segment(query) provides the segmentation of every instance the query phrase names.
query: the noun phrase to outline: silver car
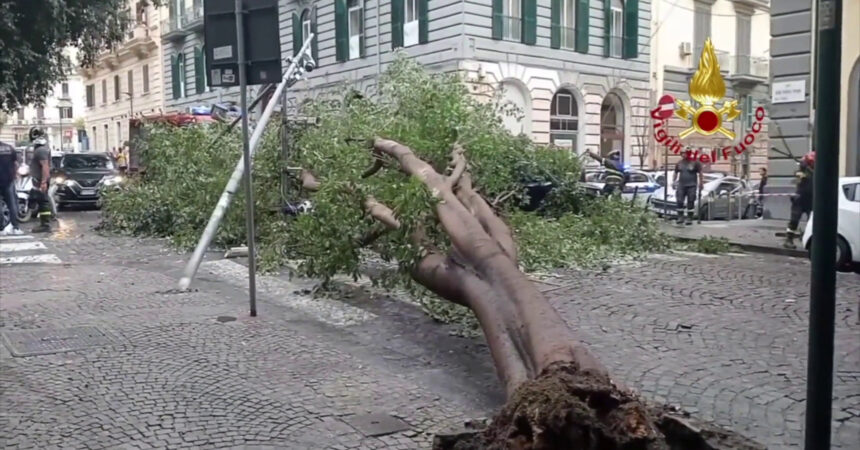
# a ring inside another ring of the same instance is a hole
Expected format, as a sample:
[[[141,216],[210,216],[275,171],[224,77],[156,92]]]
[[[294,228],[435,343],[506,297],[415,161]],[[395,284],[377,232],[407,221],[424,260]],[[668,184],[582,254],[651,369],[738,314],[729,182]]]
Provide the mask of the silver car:
[[[704,175],[704,184],[701,195],[701,202],[697,199],[695,203],[695,208],[702,220],[723,219],[754,218],[756,211],[756,192],[749,183],[737,177],[720,174],[708,173]],[[663,187],[655,191],[649,201],[649,208],[659,216],[677,216],[677,202],[674,188],[670,186],[667,190]]]

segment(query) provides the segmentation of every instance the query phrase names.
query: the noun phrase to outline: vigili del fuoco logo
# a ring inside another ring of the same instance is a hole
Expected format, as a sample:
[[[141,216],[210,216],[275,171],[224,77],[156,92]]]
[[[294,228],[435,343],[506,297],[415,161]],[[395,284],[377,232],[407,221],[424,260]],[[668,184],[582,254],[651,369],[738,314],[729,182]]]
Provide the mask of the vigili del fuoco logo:
[[[675,154],[680,154],[684,146],[681,141],[696,133],[702,136],[711,136],[717,134],[735,142],[736,134],[724,126],[740,117],[741,111],[737,106],[738,102],[734,99],[726,99],[719,105],[726,92],[725,82],[720,72],[720,68],[712,42],[708,37],[701,54],[698,67],[691,80],[689,87],[690,97],[698,103],[697,107],[690,102],[665,95],[659,100],[659,104],[650,113],[655,122],[653,126],[655,139]],[[762,122],[766,113],[762,106],[755,109],[755,118],[747,134],[730,146],[724,146],[721,150],[713,149],[709,152],[701,149],[685,153],[686,157],[706,164],[715,162],[720,158],[729,160],[733,151],[738,156],[754,144],[757,136],[762,130]],[[675,136],[670,133],[667,122],[673,115],[685,121],[689,126]]]

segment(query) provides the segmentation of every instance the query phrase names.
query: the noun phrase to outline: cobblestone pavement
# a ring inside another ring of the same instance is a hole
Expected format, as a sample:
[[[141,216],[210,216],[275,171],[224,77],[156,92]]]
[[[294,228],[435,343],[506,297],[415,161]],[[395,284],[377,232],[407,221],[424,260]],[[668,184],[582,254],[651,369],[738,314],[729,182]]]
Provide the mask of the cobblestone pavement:
[[[743,254],[715,257],[676,254],[652,257],[645,263],[623,265],[604,272],[577,271],[549,281],[542,288],[579,335],[622,381],[640,390],[647,398],[680,406],[702,418],[710,420],[758,440],[773,449],[801,448],[804,411],[809,297],[809,262],[804,259],[765,255]],[[836,326],[836,373],[834,389],[833,448],[856,449],[860,447],[860,275],[842,272],[838,275]]]
[[[5,331],[95,326],[112,336],[113,345],[54,355],[14,357],[0,344],[0,448],[251,448],[425,448],[433,432],[457,427],[466,419],[486,416],[503,401],[484,343],[448,335],[449,328],[432,322],[413,306],[382,295],[339,297],[318,315],[296,307],[313,303],[282,300],[293,295],[287,277],[265,279],[258,298],[260,317],[248,318],[245,290],[235,283],[228,265],[204,263],[196,283],[197,291],[179,294],[172,290],[187,256],[175,254],[158,241],[102,237],[89,230],[97,214],[70,213],[62,231],[42,242],[63,264],[0,267],[0,327]],[[578,334],[621,381],[641,391],[648,399],[679,405],[698,416],[722,424],[777,449],[802,446],[809,265],[804,259],[746,254],[715,257],[693,254],[655,255],[642,262],[617,265],[606,271],[573,271],[545,279],[540,286]],[[855,449],[860,435],[860,275],[839,274],[838,291],[834,434],[835,448]],[[369,438],[348,423],[368,412],[386,413],[405,421],[408,430]],[[364,311],[348,317],[331,313],[339,302]],[[236,317],[236,321],[220,322],[218,316]],[[32,278],[50,281],[34,286]]]

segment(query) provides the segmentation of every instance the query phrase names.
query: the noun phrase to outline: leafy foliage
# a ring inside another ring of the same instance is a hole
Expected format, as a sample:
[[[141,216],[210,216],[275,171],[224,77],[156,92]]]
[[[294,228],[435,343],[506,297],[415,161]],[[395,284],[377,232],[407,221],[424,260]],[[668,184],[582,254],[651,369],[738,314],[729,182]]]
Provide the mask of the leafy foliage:
[[[95,62],[100,52],[122,41],[125,37],[132,19],[127,0],[19,0],[0,2],[0,110],[12,111],[20,105],[42,102],[57,82],[61,82],[72,68],[67,47],[77,48],[77,63],[89,66]],[[150,0],[151,3],[161,4],[163,0]]]
[[[372,244],[372,250],[387,261],[396,263],[399,270],[378,281],[387,286],[411,284],[410,269],[427,249],[413,244],[409,235],[420,228],[435,251],[444,251],[451,245],[436,218],[433,207],[436,200],[420,181],[405,176],[392,162],[372,177],[361,176],[375,161],[366,141],[376,136],[391,138],[411,147],[422,158],[442,173],[446,171],[453,142],[459,142],[465,149],[475,187],[489,202],[496,202],[497,212],[511,224],[520,248],[522,265],[529,270],[586,265],[618,256],[663,249],[670,244],[648,214],[619,199],[592,200],[578,188],[580,161],[568,152],[532,144],[528,139],[512,136],[503,128],[499,114],[505,108],[496,101],[481,101],[470,95],[455,74],[430,75],[409,59],[399,58],[387,69],[374,99],[354,98],[343,106],[320,100],[306,105],[304,113],[318,118],[318,125],[295,135],[296,146],[287,166],[307,168],[321,181],[321,189],[311,195],[314,212],[291,220],[274,210],[281,204],[279,142],[274,128],[268,131],[255,159],[254,179],[261,267],[272,269],[293,257],[302,260],[300,270],[307,275],[328,279],[339,273],[359,275],[366,252],[362,252],[359,239],[377,230],[379,225],[364,212],[363,203],[370,196],[391,208],[403,226],[398,230],[385,233]],[[170,237],[176,245],[189,249],[197,240],[239,155],[238,139],[234,134],[214,149],[203,148],[218,128],[152,128],[144,150],[145,178],[106,198],[104,218],[107,227],[124,232]],[[221,247],[244,243],[242,196],[231,206],[214,242]],[[550,181],[555,187],[539,212],[522,212],[519,207],[527,200],[525,182]],[[440,318],[464,316],[465,310],[445,308],[427,300],[425,306]]]
[[[728,239],[721,237],[706,236],[706,237],[696,240],[689,244],[689,249],[696,252],[708,254],[719,254],[726,253],[732,249]]]

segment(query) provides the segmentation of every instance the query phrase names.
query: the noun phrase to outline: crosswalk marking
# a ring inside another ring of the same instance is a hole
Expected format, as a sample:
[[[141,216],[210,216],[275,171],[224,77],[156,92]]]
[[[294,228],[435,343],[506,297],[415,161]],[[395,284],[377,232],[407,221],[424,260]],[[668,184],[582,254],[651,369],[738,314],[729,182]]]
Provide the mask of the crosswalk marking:
[[[8,257],[0,257],[0,265],[23,264],[61,264],[62,262],[55,254],[41,254],[39,255],[32,255]]]
[[[7,236],[0,236],[0,242],[6,240],[10,241],[15,240],[32,240],[33,238],[32,236],[26,235],[11,235]]]
[[[4,243],[0,243],[0,253],[7,252],[13,252],[35,250],[41,250],[46,249],[45,245],[42,242],[36,241],[32,242],[22,242]]]

